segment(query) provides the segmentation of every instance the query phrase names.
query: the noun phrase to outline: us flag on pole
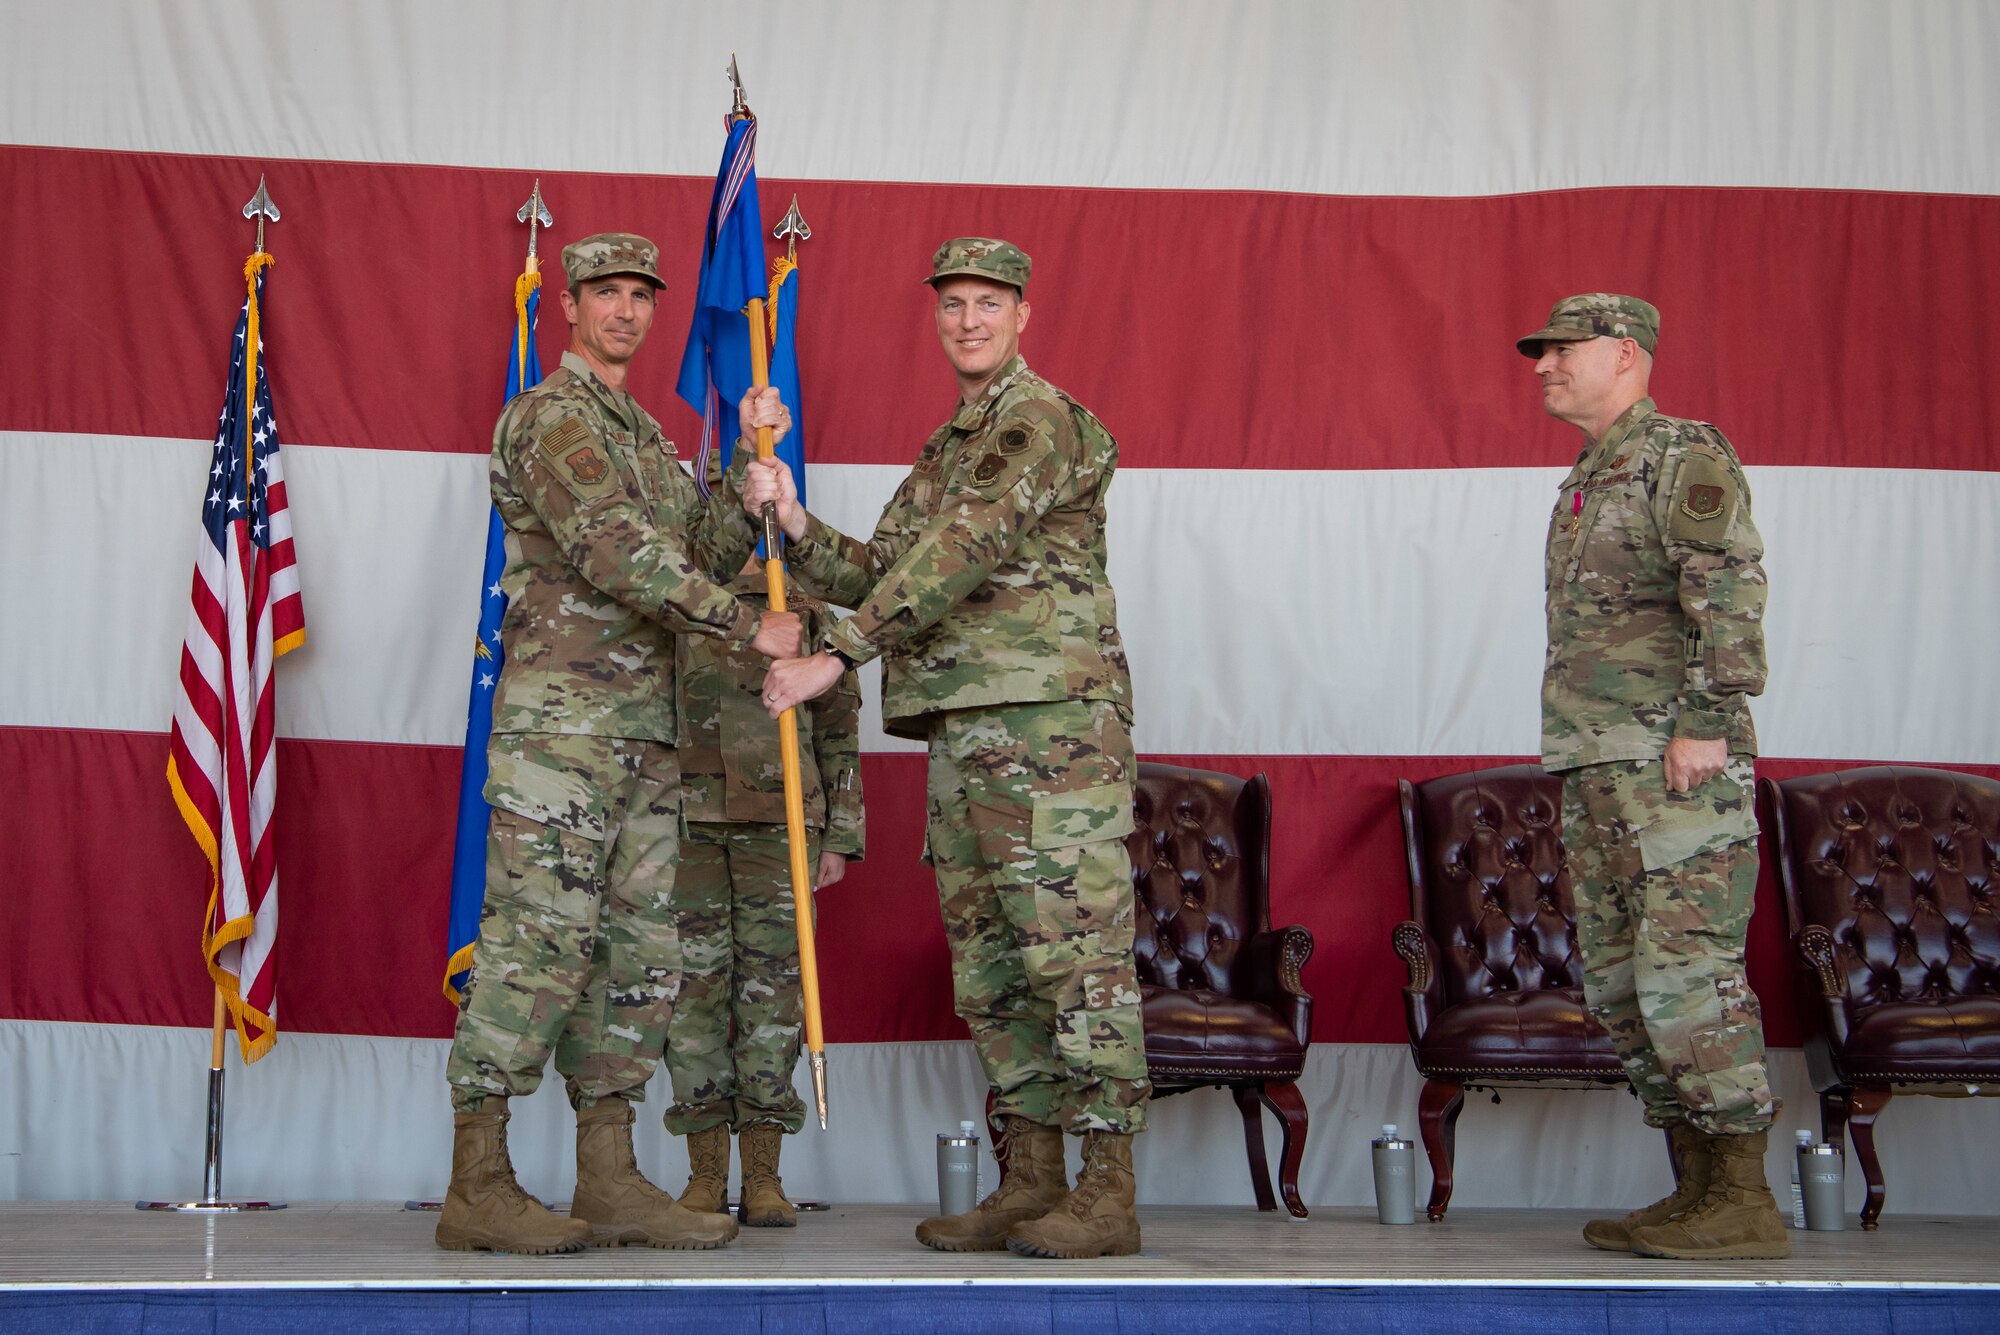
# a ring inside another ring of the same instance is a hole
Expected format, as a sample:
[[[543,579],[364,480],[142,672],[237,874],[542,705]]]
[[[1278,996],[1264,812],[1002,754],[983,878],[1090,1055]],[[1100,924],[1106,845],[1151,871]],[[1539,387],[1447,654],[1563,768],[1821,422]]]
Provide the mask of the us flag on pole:
[[[249,291],[234,332],[230,373],[201,504],[201,523],[170,746],[168,777],[175,801],[211,866],[209,904],[202,928],[203,960],[229,1007],[244,1061],[256,1061],[276,1042],[277,862],[270,829],[276,794],[274,660],[304,642],[305,629],[278,434],[258,328],[264,269],[273,260],[261,251],[244,266]]]

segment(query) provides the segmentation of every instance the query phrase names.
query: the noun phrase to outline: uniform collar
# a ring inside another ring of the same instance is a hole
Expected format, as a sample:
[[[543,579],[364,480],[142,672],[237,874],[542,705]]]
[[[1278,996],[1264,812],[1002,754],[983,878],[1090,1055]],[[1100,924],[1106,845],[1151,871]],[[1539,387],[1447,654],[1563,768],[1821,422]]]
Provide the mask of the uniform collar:
[[[1642,421],[1656,412],[1655,402],[1649,397],[1642,397],[1616,419],[1601,441],[1588,454],[1601,459],[1612,457],[1622,447]]]
[[[628,392],[614,390],[605,383],[587,361],[572,351],[564,350],[560,364],[585,384],[611,414],[617,418],[628,430],[636,431],[638,427],[636,403]]]
[[[1018,353],[1001,370],[985,389],[979,398],[969,403],[962,403],[949,423],[954,430],[971,431],[978,429],[990,415],[999,397],[1029,371],[1024,359]]]

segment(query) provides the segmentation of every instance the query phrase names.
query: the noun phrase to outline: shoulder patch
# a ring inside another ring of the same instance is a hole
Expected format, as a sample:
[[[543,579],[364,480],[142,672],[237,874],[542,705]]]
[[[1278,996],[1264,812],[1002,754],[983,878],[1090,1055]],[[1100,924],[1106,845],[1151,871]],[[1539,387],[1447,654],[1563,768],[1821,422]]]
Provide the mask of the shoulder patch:
[[[539,439],[540,448],[551,458],[561,458],[577,445],[592,439],[592,433],[578,417],[565,416],[543,432]]]
[[[618,490],[619,482],[616,469],[603,444],[586,424],[577,416],[565,416],[542,432],[536,444],[551,473],[581,502],[588,505]]]
[[[1670,502],[1668,539],[1700,546],[1726,547],[1732,532],[1742,489],[1734,473],[1720,457],[1703,449],[1689,452],[1678,469]]]

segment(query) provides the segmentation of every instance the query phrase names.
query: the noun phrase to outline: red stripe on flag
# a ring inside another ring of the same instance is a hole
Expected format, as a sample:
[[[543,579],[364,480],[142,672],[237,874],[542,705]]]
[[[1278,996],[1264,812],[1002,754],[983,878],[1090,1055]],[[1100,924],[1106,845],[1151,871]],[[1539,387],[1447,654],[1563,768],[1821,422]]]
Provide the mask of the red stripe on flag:
[[[157,793],[161,735],[0,727],[0,770],[42,776],[22,791],[17,818],[0,827],[0,864],[19,871],[9,931],[0,942],[0,1016],[38,1020],[206,1026],[210,1003],[202,979],[157,943],[184,938],[201,859]],[[459,748],[279,739],[282,780],[271,836],[313,855],[286,865],[286,937],[313,943],[286,955],[285,1027],[294,1031],[446,1037],[454,1014],[439,995]],[[1308,926],[1318,943],[1304,979],[1316,999],[1315,1036],[1325,1042],[1403,1042],[1402,967],[1389,946],[1389,930],[1409,912],[1395,783],[1510,761],[1504,757],[1156,756],[1241,775],[1268,772],[1274,794],[1274,920]],[[870,818],[869,857],[820,898],[820,950],[829,1038],[842,1043],[960,1038],[931,872],[920,864],[924,757],[902,753],[862,757]],[[1752,930],[1751,966],[1774,1044],[1800,1041],[1781,906],[1767,869]],[[1782,778],[1868,762],[1765,760],[1759,773]],[[2000,765],[1951,767],[2000,779]],[[117,840],[87,835],[117,828]]]
[[[1567,464],[1575,455],[1575,432],[1542,418],[1527,362],[1512,348],[1561,295],[1600,287],[1640,292],[1666,313],[1655,389],[1669,411],[1719,421],[1752,464],[1996,469],[1989,429],[2000,408],[1990,351],[2000,340],[2000,198],[1786,189],[1626,188],[1446,199],[771,180],[766,198],[798,192],[817,233],[800,254],[809,286],[798,335],[813,396],[814,461],[904,463],[953,401],[919,280],[938,241],[966,231],[1007,236],[1035,256],[1030,360],[1096,410],[1119,437],[1128,467],[1404,468]],[[498,385],[464,373],[465,330],[508,318],[502,296],[412,301],[446,239],[457,271],[506,274],[518,268],[519,229],[493,210],[495,180],[523,174],[420,166],[283,162],[287,287],[310,298],[275,313],[266,329],[281,366],[343,369],[285,381],[286,439],[315,444],[485,453]],[[139,366],[143,376],[27,376],[0,402],[0,429],[207,439],[214,419],[212,337],[233,315],[227,285],[196,280],[235,266],[240,234],[184,226],[261,169],[236,159],[0,146],[0,227],[29,236],[50,216],[94,218],[93,263],[65,275],[45,319],[0,326],[0,364]],[[638,228],[664,247],[669,286],[631,387],[691,451],[701,426],[671,391],[711,179],[543,173],[565,237]],[[45,293],[51,272],[33,247],[0,251],[0,287]],[[544,362],[552,363],[566,336],[560,321],[542,329]]]

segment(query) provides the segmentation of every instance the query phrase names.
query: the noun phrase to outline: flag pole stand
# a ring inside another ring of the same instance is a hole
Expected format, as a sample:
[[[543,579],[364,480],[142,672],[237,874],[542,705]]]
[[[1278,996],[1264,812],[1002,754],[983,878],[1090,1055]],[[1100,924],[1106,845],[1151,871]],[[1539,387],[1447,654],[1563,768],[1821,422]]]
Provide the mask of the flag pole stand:
[[[222,1165],[226,1038],[226,1006],[219,985],[215,991],[208,1089],[203,1195],[199,1200],[172,1201],[156,1200],[135,1202],[135,1209],[154,1212],[230,1213],[285,1209],[287,1202],[259,1200],[225,1200],[222,1195],[221,1169]]]

